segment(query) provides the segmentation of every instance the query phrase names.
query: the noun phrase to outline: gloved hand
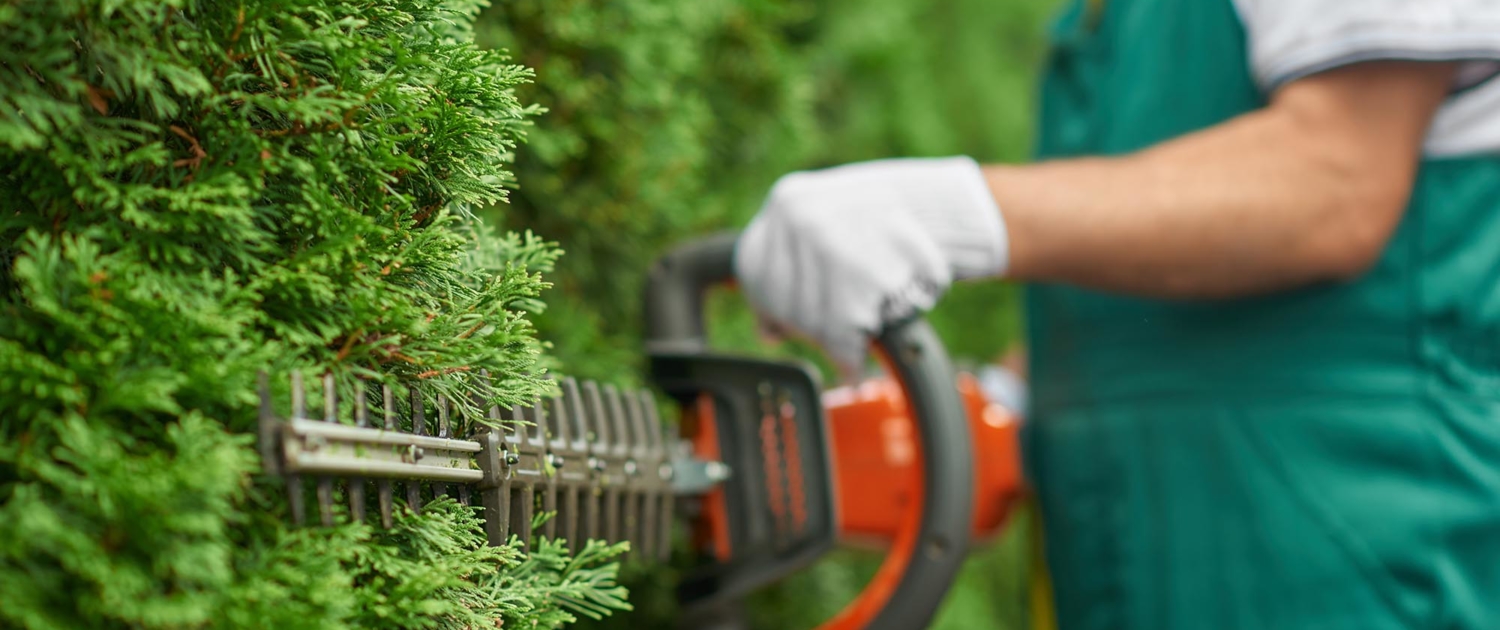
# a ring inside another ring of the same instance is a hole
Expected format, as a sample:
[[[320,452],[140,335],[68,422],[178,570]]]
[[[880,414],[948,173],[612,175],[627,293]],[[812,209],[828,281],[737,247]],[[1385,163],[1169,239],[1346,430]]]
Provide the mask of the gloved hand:
[[[776,183],[762,209],[743,232],[735,252],[735,272],[742,289],[772,331],[801,333],[820,343],[847,375],[854,375],[863,363],[871,337],[886,326],[932,308],[953,280],[1002,275],[1008,264],[1008,241],[1002,217],[977,164],[968,157],[930,159],[895,159],[853,164],[820,171],[791,173]]]

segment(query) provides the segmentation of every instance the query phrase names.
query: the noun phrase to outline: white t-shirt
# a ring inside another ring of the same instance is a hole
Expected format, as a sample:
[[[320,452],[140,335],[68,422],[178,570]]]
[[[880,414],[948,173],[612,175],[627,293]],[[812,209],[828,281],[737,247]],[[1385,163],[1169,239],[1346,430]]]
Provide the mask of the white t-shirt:
[[[1249,37],[1252,70],[1260,87],[1268,93],[1287,82],[1328,69],[1362,61],[1387,60],[1462,61],[1452,96],[1440,109],[1429,132],[1425,150],[1429,156],[1440,157],[1500,152],[1500,0],[1234,0]]]

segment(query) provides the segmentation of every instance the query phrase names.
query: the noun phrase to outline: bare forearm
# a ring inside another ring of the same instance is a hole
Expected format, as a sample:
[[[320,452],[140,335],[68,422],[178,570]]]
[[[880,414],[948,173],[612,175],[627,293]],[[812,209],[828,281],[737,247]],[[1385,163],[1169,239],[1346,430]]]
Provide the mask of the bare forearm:
[[[1398,223],[1413,180],[1425,125],[1394,125],[1375,133],[1360,127],[1373,117],[1427,118],[1440,100],[1441,89],[1436,97],[1406,104],[1371,104],[1372,111],[1323,115],[1328,108],[1315,93],[1292,106],[1262,110],[1136,154],[1117,158],[1067,160],[1027,166],[989,166],[985,175],[1005,217],[1011,244],[1011,275],[1019,279],[1063,282],[1112,291],[1171,298],[1207,298],[1246,295],[1356,276],[1374,261]],[[1402,106],[1416,111],[1391,111]]]

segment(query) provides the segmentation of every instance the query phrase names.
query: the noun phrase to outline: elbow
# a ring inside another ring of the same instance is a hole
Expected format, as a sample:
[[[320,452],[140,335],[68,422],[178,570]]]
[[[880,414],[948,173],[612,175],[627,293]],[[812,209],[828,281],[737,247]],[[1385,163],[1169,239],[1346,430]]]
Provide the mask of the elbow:
[[[1410,179],[1387,180],[1383,185],[1373,178],[1349,187],[1329,208],[1307,243],[1306,252],[1316,273],[1323,281],[1350,282],[1360,279],[1378,264],[1398,226],[1409,202],[1411,188]]]
[[[1383,241],[1378,244],[1372,244],[1374,241],[1361,237],[1351,237],[1350,241],[1344,244],[1343,247],[1324,256],[1321,275],[1327,280],[1338,282],[1352,282],[1361,278],[1374,268],[1383,254]]]
[[[1305,178],[1298,194],[1305,202],[1300,213],[1302,238],[1291,241],[1301,243],[1299,264],[1316,281],[1351,282],[1363,277],[1379,263],[1409,204],[1417,176],[1418,162],[1408,152],[1368,146],[1358,136],[1302,134]]]

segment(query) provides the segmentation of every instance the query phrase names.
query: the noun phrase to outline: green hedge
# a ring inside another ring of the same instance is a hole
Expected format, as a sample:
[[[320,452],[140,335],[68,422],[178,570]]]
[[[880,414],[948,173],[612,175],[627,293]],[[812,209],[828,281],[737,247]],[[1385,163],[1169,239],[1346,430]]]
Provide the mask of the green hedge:
[[[619,382],[639,380],[639,293],[643,270],[666,245],[704,231],[740,225],[754,212],[772,181],[791,170],[880,157],[967,154],[983,160],[1020,160],[1029,148],[1034,72],[1041,62],[1043,25],[1055,0],[816,0],[794,4],[764,0],[513,0],[498,2],[480,17],[480,42],[509,50],[537,73],[536,82],[522,88],[523,99],[546,108],[518,156],[519,190],[501,220],[512,229],[534,229],[565,249],[538,328],[563,370]],[[1017,530],[972,562],[939,623],[946,628],[1019,627],[1022,532]],[[1015,293],[1008,287],[992,284],[961,287],[933,316],[958,359],[991,360],[1007,347],[1020,329]],[[860,584],[869,561],[841,559],[824,563],[795,584],[768,592],[755,617],[766,628],[808,627],[831,603],[848,599]],[[648,571],[639,576],[635,602],[647,611],[609,620],[614,627],[662,627],[672,610],[662,587],[670,576]],[[747,313],[732,301],[715,310],[720,343],[744,350],[756,342]]]
[[[504,199],[508,163],[530,112],[514,94],[529,72],[470,43],[476,3],[435,0],[274,0],[240,3],[181,0],[54,0],[0,5],[0,391],[0,626],[38,628],[389,628],[552,627],[621,606],[606,548],[593,545],[568,565],[566,549],[547,545],[527,560],[513,547],[487,548],[475,512],[445,501],[382,531],[365,525],[289,530],[279,492],[250,484],[259,467],[253,437],[256,373],[293,370],[411,382],[461,401],[478,392],[477,367],[502,379],[501,403],[527,400],[545,390],[530,316],[556,251],[535,238],[494,237],[469,211]]]

